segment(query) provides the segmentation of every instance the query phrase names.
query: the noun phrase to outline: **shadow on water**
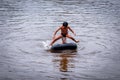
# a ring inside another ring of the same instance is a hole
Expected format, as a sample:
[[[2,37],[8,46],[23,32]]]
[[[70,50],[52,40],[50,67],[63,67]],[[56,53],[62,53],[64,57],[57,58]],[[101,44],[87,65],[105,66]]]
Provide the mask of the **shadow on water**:
[[[47,50],[50,51],[52,53],[69,53],[67,54],[77,52],[76,48],[75,50]]]

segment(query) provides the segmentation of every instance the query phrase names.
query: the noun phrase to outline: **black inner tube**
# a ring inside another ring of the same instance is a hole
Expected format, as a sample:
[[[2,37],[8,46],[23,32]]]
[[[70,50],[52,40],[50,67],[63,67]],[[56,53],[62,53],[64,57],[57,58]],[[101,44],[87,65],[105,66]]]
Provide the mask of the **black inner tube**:
[[[77,44],[73,43],[67,43],[63,44],[56,44],[51,47],[51,50],[72,50],[77,49]]]

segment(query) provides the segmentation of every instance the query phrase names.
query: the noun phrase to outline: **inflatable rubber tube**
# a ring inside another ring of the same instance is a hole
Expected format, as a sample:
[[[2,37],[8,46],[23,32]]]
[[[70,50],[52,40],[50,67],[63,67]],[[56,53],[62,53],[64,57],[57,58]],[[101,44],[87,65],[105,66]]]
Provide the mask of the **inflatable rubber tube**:
[[[56,44],[51,47],[51,50],[73,50],[77,49],[77,45],[74,43],[67,43],[63,44]]]

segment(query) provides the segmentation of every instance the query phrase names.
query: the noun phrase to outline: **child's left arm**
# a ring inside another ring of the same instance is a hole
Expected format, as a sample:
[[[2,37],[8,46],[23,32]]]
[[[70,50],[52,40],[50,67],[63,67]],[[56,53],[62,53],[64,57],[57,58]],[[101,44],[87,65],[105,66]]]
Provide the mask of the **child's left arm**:
[[[70,30],[76,37],[76,35],[73,30],[69,27],[67,28]]]

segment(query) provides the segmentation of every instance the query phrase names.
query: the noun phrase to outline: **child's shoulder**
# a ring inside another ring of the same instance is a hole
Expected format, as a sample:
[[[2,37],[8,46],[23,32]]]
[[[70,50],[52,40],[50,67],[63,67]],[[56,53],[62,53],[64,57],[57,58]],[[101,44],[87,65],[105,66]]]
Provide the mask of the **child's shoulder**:
[[[60,28],[63,28],[65,26],[60,26]]]
[[[67,28],[70,28],[70,26],[67,26]]]

